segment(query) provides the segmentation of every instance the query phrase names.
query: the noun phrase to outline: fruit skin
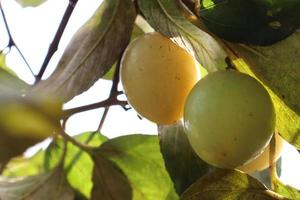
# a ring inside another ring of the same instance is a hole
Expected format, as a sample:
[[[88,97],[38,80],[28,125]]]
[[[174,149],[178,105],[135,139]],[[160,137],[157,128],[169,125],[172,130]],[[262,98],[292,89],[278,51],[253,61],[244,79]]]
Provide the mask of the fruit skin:
[[[129,103],[140,115],[158,124],[171,124],[177,122],[183,115],[184,102],[189,92],[199,79],[199,73],[198,64],[194,58],[186,51],[178,46],[169,39],[158,33],[150,33],[142,36],[133,41],[127,48],[124,54],[121,62],[120,75],[121,82]]]
[[[255,79],[245,74],[234,71],[220,71],[209,74],[200,80],[194,87],[190,93],[185,104],[184,119],[184,125],[191,145],[200,158],[212,165],[223,168],[234,168],[242,165],[259,155],[268,144],[274,131],[275,121],[275,114],[273,105],[269,95],[262,85]]]
[[[29,138],[37,140],[41,140],[46,138],[52,134],[59,129],[60,125],[59,121],[62,115],[62,102],[57,98],[53,98],[43,94],[22,96],[18,94],[8,93],[4,95],[0,95],[0,119],[0,130],[2,135],[6,135],[7,137],[22,138]]]
[[[268,4],[269,1],[255,0],[202,0],[200,11],[199,13],[200,17],[208,29],[213,33],[221,38],[231,42],[245,43],[255,45],[262,45],[260,46],[270,45],[284,39],[290,35],[295,31],[296,27],[292,19],[285,17],[287,13],[285,9],[283,11],[279,10],[284,6],[280,7]]]
[[[253,160],[248,163],[245,164],[245,165],[238,167],[238,169],[246,173],[251,173],[257,171],[261,171],[269,167],[269,160],[270,144],[269,144],[262,154],[261,154]],[[284,146],[285,142],[283,138],[277,133],[275,135],[275,156],[273,162],[276,162],[279,158],[281,156],[282,150]]]
[[[22,153],[29,147],[41,141],[51,135],[55,132],[60,130],[60,119],[62,116],[62,102],[59,98],[51,97],[47,94],[42,95],[41,92],[38,94],[34,94],[26,95],[19,91],[11,90],[4,86],[0,84],[0,156],[0,167],[7,162],[13,157]]]

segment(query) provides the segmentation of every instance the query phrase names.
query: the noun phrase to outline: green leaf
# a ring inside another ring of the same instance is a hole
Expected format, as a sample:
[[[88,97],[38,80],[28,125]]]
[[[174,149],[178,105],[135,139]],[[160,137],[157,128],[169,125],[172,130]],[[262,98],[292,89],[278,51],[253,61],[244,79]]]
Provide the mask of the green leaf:
[[[132,191],[129,182],[127,178],[119,168],[115,166],[115,164],[108,160],[104,158],[100,155],[94,154],[93,157],[94,163],[95,163],[93,171],[93,184],[94,182],[91,198],[91,200],[97,200],[101,199],[106,200],[112,200],[116,199],[131,200],[132,198]]]
[[[74,192],[69,185],[67,181],[61,168],[56,168],[55,170],[42,174],[35,176],[23,178],[13,178],[5,180],[0,181],[0,200],[14,200],[18,199],[43,200],[74,200]]]
[[[274,187],[274,191],[288,198],[293,199],[300,199],[300,191],[288,185],[283,184],[280,180],[276,179],[273,182]]]
[[[193,183],[199,178],[203,176],[209,172],[213,167],[212,167],[203,161],[196,155],[191,146],[186,135],[181,121],[176,124],[172,125],[159,126],[160,147],[165,163],[167,169],[173,181],[176,191],[180,195]]]
[[[23,153],[28,147],[32,146],[38,142],[40,141],[37,139],[25,137],[18,137],[16,138],[6,134],[1,133],[0,138],[0,171],[2,171],[7,162],[13,157],[17,156]]]
[[[102,4],[97,10],[89,21],[83,25],[73,37],[70,43],[66,49],[54,73],[46,80],[41,82],[36,86],[35,90],[42,91],[46,89],[62,97],[65,102],[71,99],[75,96],[87,90],[112,67],[113,64],[120,58],[121,54],[129,42],[134,22],[136,15],[134,6],[132,0],[104,0]]]
[[[133,28],[133,30],[131,36],[131,40],[133,40],[139,36],[143,34],[144,34],[144,32],[139,26],[135,24]],[[103,79],[108,80],[112,80],[113,78],[116,66],[116,64],[114,64],[110,69],[103,77]]]
[[[36,7],[44,3],[45,2],[47,1],[45,0],[16,0],[16,2],[17,2],[23,7]]]
[[[64,141],[60,139],[52,143],[45,151],[40,150],[37,154],[30,158],[22,158],[14,159],[8,163],[8,166],[4,173],[5,176],[12,177],[35,175],[42,172],[46,172],[54,168],[59,162],[62,156]],[[90,199],[91,191],[93,186],[92,179],[92,173],[94,165],[92,158],[86,153],[77,147],[70,143],[68,143],[64,166],[64,170],[70,185],[80,193],[86,198]],[[83,143],[86,143],[92,146],[100,146],[107,138],[103,136],[97,132],[88,132],[75,136],[75,139]]]
[[[172,0],[138,0],[139,5],[140,9],[146,18],[149,23],[155,30],[172,39],[176,43],[183,48],[195,56],[199,63],[210,72],[226,68],[225,59],[227,55],[218,43],[209,35],[205,32],[199,29],[186,19],[181,13],[176,4],[176,1]]]
[[[235,200],[239,199],[248,200],[289,200],[269,190],[262,184],[258,181],[250,176],[244,173],[238,171],[228,170],[217,170],[201,178],[196,182],[187,190],[183,194],[181,197],[182,200],[230,200]]]
[[[128,178],[132,189],[132,199],[135,200],[145,199],[150,200],[162,200],[169,199],[176,200],[177,196],[174,190],[173,185],[165,168],[161,153],[160,153],[158,137],[157,136],[141,135],[128,135],[112,139],[103,144],[99,149],[94,152],[94,155],[102,156],[116,164]]]
[[[53,166],[49,165],[49,164],[48,160],[52,159],[50,157],[51,155],[49,150],[52,149],[49,147],[45,150],[40,150],[34,155],[32,157],[26,158],[22,156],[11,159],[7,165],[6,169],[3,171],[2,175],[6,177],[16,177],[33,176],[38,174],[41,173],[49,171]],[[54,166],[55,166],[59,163],[55,163]]]
[[[89,199],[91,196],[91,192],[93,187],[92,176],[94,165],[94,163],[91,156],[77,147],[70,143],[68,143],[67,149],[67,153],[65,158],[64,169],[68,180],[73,188],[80,192],[84,196]],[[87,133],[81,134],[75,137],[75,139],[83,143],[87,143],[91,146],[97,147],[101,145],[107,138],[97,132],[89,132]],[[60,141],[58,145],[61,148],[54,148],[52,154],[53,156],[57,156],[58,154],[62,154],[63,146],[63,141]]]
[[[265,47],[250,46],[228,43],[238,57],[244,59],[234,61],[239,71],[245,72],[261,80],[269,91],[274,103],[276,111],[276,128],[285,139],[296,147],[300,149],[300,106],[299,102],[300,98],[300,40],[300,33],[297,32],[286,39],[273,45]]]

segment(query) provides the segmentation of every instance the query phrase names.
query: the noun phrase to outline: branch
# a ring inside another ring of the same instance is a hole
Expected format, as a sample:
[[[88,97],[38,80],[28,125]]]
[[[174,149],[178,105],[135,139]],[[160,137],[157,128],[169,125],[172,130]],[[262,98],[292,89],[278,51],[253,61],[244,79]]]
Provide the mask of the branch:
[[[117,64],[116,67],[113,79],[113,82],[109,97],[105,100],[100,102],[87,105],[79,107],[68,109],[64,110],[65,113],[63,119],[67,119],[68,118],[74,114],[94,109],[105,107],[105,110],[104,115],[106,115],[110,106],[116,105],[120,105],[121,106],[126,110],[128,110],[129,109],[125,107],[129,104],[128,103],[127,101],[122,101],[117,99],[118,95],[122,94],[122,92],[118,90],[119,76],[121,59],[119,59]],[[102,117],[99,127],[100,127],[100,129],[104,122],[101,122],[106,119]]]
[[[74,114],[90,110],[104,107],[108,107],[114,105],[119,105],[123,107],[127,105],[128,105],[127,101],[122,101],[115,99],[113,99],[109,98],[109,99],[96,103],[91,104],[79,107],[68,109],[64,110],[65,114],[64,115],[64,119],[69,117]]]
[[[114,73],[113,82],[110,92],[109,99],[117,99],[117,97],[119,94],[118,88],[119,78],[120,64],[120,60],[122,59],[119,59],[118,64],[117,62],[116,68]],[[99,124],[97,131],[100,132],[103,126],[108,113],[110,108],[110,106],[106,106],[104,111]]]
[[[57,50],[62,36],[65,29],[72,13],[78,1],[79,0],[69,0],[69,3],[67,8],[61,21],[57,31],[53,40],[49,48],[46,56],[40,70],[36,77],[36,79],[35,84],[36,84],[41,80],[44,73],[52,57]]]
[[[8,45],[7,46],[9,49],[14,46],[18,52],[25,63],[27,67],[33,76],[35,77],[35,75],[32,69],[27,61],[25,57],[19,48],[14,41],[14,40],[11,34],[7,21],[2,5],[1,0],[0,1],[0,7],[1,13],[4,23],[9,39]]]
[[[97,132],[101,132],[101,130],[103,126],[105,121],[110,108],[110,105],[109,107],[105,107],[105,109],[102,115],[99,125],[97,129]]]

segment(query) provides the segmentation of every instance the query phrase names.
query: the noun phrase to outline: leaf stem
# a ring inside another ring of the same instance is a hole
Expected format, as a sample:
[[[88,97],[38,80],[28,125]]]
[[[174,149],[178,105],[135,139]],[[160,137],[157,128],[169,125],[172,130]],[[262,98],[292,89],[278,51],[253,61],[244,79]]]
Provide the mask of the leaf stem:
[[[64,130],[61,130],[59,134],[66,140],[70,142],[74,145],[78,147],[82,150],[88,153],[91,153],[94,148],[95,147],[91,147],[78,141],[74,138],[66,133]]]
[[[57,50],[62,36],[67,25],[71,15],[78,1],[79,0],[69,0],[69,3],[67,8],[61,21],[57,31],[52,42],[49,47],[47,54],[42,65],[38,74],[37,73],[35,84],[36,84],[41,80],[44,73],[52,57]]]
[[[6,16],[3,9],[2,5],[1,0],[0,1],[0,9],[1,13],[4,23],[9,39],[8,45],[7,46],[9,49],[14,46],[18,52],[25,63],[31,74],[36,78],[36,77],[33,71],[25,57],[19,48],[14,41],[14,40],[10,31],[10,29],[7,22]]]

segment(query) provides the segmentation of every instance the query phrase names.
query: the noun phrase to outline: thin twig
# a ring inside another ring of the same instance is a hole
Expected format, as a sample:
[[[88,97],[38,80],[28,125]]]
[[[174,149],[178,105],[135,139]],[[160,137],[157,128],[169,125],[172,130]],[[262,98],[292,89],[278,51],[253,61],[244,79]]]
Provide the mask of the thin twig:
[[[74,114],[82,112],[99,108],[106,107],[110,106],[115,105],[125,106],[128,105],[127,101],[122,101],[115,99],[109,99],[99,102],[83,106],[69,109],[64,110],[65,114],[64,113],[64,118],[66,118],[72,116]]]
[[[122,106],[125,110],[127,110],[126,105],[127,107],[128,103],[127,101],[122,101],[117,99],[118,95],[122,94],[122,92],[118,91],[119,75],[120,67],[120,63],[121,61],[119,60],[116,67],[113,79],[113,82],[109,97],[106,100],[99,102],[83,106],[69,109],[64,110],[64,119],[65,119],[73,115],[74,114],[90,110],[100,108],[106,108],[111,106],[116,105]]]
[[[25,57],[19,48],[14,41],[14,40],[10,31],[7,21],[2,5],[1,0],[0,1],[0,8],[2,16],[4,23],[9,39],[9,41],[7,46],[9,49],[14,46],[18,52],[25,63],[27,67],[33,76],[35,77],[35,75],[33,71]]]
[[[120,67],[121,63],[121,59],[119,59],[117,63],[113,78],[112,85],[109,96],[108,100],[109,99],[113,99],[117,100],[118,95],[120,95],[120,91],[118,91],[118,85],[120,80],[119,77]],[[106,106],[101,118],[100,123],[97,130],[99,132],[101,132],[101,130],[104,124],[105,120],[110,108],[110,106]],[[124,50],[122,53],[123,54]]]
[[[38,74],[37,73],[35,84],[36,84],[41,80],[44,73],[52,57],[57,50],[62,36],[67,25],[71,15],[78,1],[79,0],[69,0],[69,3],[67,8],[61,21],[57,31],[51,44],[49,47],[47,54],[42,65]]]
[[[106,107],[105,108],[101,118],[99,125],[97,129],[97,132],[101,132],[102,127],[103,127],[105,121],[110,108],[110,106]]]

